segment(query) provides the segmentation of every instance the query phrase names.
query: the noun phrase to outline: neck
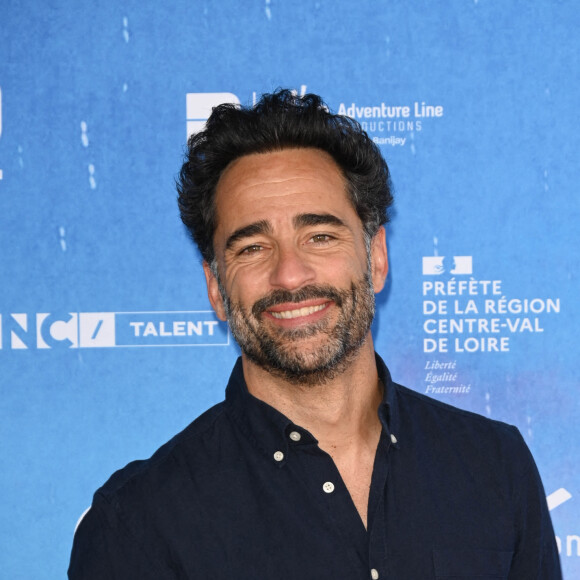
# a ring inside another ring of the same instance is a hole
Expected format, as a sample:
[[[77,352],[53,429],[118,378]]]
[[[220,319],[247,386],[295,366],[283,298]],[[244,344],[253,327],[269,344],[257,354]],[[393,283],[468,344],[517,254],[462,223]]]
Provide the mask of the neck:
[[[372,338],[369,334],[357,355],[343,372],[322,384],[304,385],[291,383],[262,369],[243,356],[244,375],[250,393],[280,411],[295,423],[310,431],[318,440],[321,448],[332,454],[347,449],[353,450],[376,439],[380,427],[377,412],[382,396],[379,384]]]

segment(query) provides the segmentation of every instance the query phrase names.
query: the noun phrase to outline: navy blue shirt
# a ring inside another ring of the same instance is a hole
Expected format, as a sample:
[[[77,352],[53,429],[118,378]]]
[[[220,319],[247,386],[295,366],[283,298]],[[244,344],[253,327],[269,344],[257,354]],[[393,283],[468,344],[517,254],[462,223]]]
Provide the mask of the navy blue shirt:
[[[175,579],[240,580],[272,579],[313,580],[365,580],[374,579],[407,580],[484,578],[522,580],[561,578],[558,555],[544,491],[532,457],[517,429],[430,399],[392,382],[383,361],[377,356],[378,373],[386,389],[379,411],[382,431],[374,462],[366,530],[332,458],[320,449],[314,436],[273,408],[249,394],[243,376],[241,361],[237,362],[226,390],[226,400],[209,410],[147,460],[134,462],[114,474],[94,496],[93,504],[76,531],[69,571],[70,580],[122,579],[157,580]]]

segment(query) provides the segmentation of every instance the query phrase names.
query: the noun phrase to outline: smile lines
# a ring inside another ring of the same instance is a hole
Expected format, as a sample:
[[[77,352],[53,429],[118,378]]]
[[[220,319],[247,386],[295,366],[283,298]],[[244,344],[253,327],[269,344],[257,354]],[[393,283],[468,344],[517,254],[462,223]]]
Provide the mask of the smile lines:
[[[300,308],[299,309],[277,312],[272,311],[268,312],[275,318],[280,319],[291,319],[309,315],[315,312],[317,312],[327,307],[327,303],[325,303],[320,305]]]

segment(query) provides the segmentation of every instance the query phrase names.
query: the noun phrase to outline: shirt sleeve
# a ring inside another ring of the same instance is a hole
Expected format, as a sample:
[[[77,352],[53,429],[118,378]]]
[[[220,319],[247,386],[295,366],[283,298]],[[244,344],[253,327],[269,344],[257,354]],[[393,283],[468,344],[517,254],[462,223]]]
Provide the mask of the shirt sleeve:
[[[127,527],[109,503],[96,494],[91,507],[79,524],[75,533],[68,574],[69,580],[126,580],[132,578],[143,580],[163,580],[172,578],[167,572],[159,569],[159,563],[140,546]]]
[[[517,542],[516,548],[510,569],[509,580],[562,580],[559,556],[553,528],[547,504],[545,492],[534,460],[519,431],[518,436],[521,443],[521,450],[526,466],[524,474],[516,484],[515,495],[515,503]]]

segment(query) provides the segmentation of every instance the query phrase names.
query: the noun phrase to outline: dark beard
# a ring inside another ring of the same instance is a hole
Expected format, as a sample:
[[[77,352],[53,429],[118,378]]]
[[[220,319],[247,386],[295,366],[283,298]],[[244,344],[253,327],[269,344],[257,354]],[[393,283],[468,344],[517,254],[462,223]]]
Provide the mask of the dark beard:
[[[363,278],[351,284],[350,290],[339,290],[329,285],[311,285],[294,292],[276,290],[256,302],[249,313],[228,298],[222,286],[220,288],[232,334],[245,355],[264,370],[291,383],[303,385],[324,384],[345,371],[355,358],[368,334],[375,313],[375,298],[370,275],[366,273]],[[326,298],[333,301],[340,310],[337,322],[331,327],[328,318],[304,328],[292,329],[276,328],[263,322],[263,313],[272,306],[283,303],[294,303],[317,298]],[[313,351],[303,351],[295,342],[319,334],[327,335],[327,340]]]

